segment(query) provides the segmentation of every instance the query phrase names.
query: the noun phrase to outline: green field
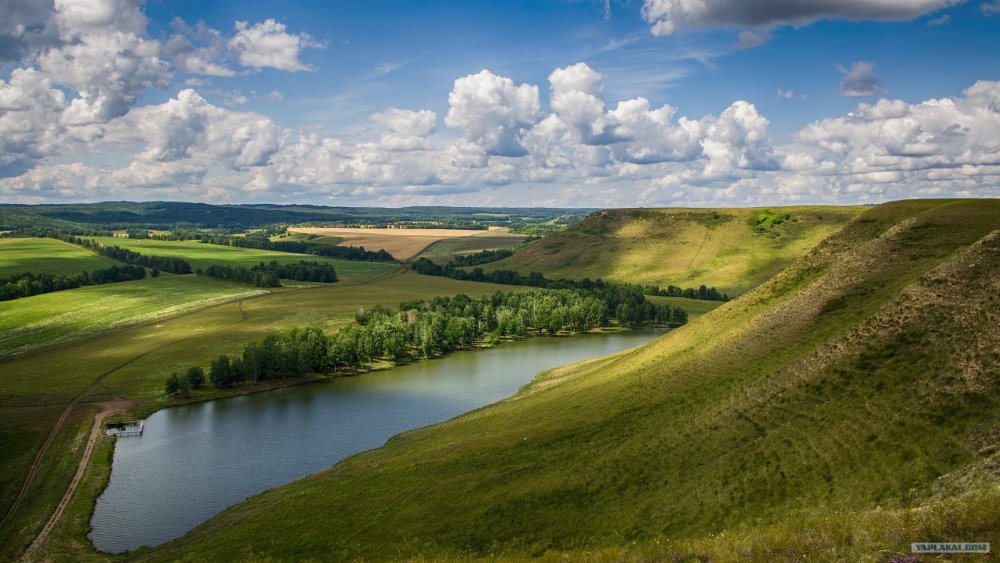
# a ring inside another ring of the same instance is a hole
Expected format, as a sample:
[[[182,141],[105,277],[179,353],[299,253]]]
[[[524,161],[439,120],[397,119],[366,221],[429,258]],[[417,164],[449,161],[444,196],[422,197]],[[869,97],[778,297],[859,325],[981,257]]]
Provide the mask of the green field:
[[[443,423],[397,435],[381,448],[353,456],[329,470],[268,491],[230,509],[176,541],[139,555],[140,560],[407,560],[455,560],[541,557],[545,560],[885,560],[910,555],[911,541],[995,541],[1000,533],[1000,436],[995,429],[1000,412],[1000,290],[1000,200],[897,202],[872,208],[765,284],[637,350],[550,371],[513,398]]]
[[[110,267],[119,263],[111,259],[100,256],[86,249],[54,239],[42,238],[13,238],[11,239],[0,239],[0,278],[25,273],[60,274],[71,275]]]
[[[203,268],[215,264],[250,267],[263,262],[295,263],[301,261],[315,261],[333,263],[339,277],[348,280],[358,277],[368,277],[388,274],[400,268],[397,264],[351,261],[309,255],[208,244],[194,241],[164,241],[149,239],[132,239],[116,237],[93,237],[97,241],[110,246],[115,245],[147,255],[181,258],[189,262],[194,269]]]
[[[510,258],[483,266],[483,270],[510,269],[526,274],[536,270],[551,279],[601,278],[618,282],[696,287],[702,284],[713,286],[730,295],[741,294],[765,281],[831,234],[837,231],[866,208],[856,207],[796,206],[792,207],[729,209],[668,209],[612,210],[595,212],[569,230],[550,235],[529,245]],[[758,229],[751,225],[754,215],[768,211],[791,215],[789,220],[773,227]]]
[[[505,230],[494,230],[475,235],[441,240],[433,244],[422,252],[418,257],[425,257],[439,263],[444,263],[459,255],[473,253],[481,251],[515,247],[523,242],[526,236],[509,233]]]
[[[136,281],[85,287],[40,295],[11,301],[0,302],[0,361],[51,347],[92,337],[109,331],[154,321],[233,300],[267,293],[267,290],[196,276],[163,276]]]

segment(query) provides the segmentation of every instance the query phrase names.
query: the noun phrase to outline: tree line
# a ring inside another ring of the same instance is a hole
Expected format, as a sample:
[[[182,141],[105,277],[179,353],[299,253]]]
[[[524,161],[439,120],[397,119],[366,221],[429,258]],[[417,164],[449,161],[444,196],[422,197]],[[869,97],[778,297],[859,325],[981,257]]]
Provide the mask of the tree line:
[[[168,234],[149,235],[149,238],[160,240],[197,240],[202,243],[294,253],[336,258],[355,261],[386,262],[396,262],[396,258],[383,249],[376,251],[370,251],[362,247],[312,243],[308,241],[271,241],[272,228],[239,236],[234,236],[196,231],[175,231]],[[286,232],[282,226],[278,234]]]
[[[422,256],[412,264],[412,269],[420,274],[449,277],[456,280],[487,282],[506,285],[517,285],[553,289],[564,289],[568,288],[583,289],[600,288],[619,284],[612,284],[601,279],[593,280],[586,278],[579,280],[562,279],[554,280],[546,278],[540,272],[532,272],[527,276],[522,276],[518,271],[503,269],[486,272],[481,268],[476,267],[470,270],[463,270],[453,260],[441,266]],[[669,286],[665,291],[657,286],[648,285],[643,287],[638,286],[640,291],[649,295],[664,296],[678,296],[696,299],[725,301],[729,299],[728,295],[718,292],[714,287],[710,288],[703,285],[698,289],[681,289],[675,286]],[[620,284],[627,286],[632,284]]]
[[[119,261],[142,266],[152,269],[177,274],[192,274],[192,268],[188,262],[180,258],[151,255],[144,255],[138,252],[115,245],[106,245],[91,239],[86,239],[64,233],[51,233],[49,238],[55,238],[90,249],[102,255]]]
[[[93,285],[98,285],[144,279],[146,275],[146,269],[138,265],[115,265],[108,268],[73,275],[38,273],[26,272],[18,275],[0,278],[0,301],[5,301],[58,291]],[[155,272],[154,277],[159,273]]]
[[[263,262],[250,268],[223,264],[214,264],[202,269],[197,270],[198,274],[220,279],[246,283],[260,287],[281,287],[280,279],[329,283],[337,282],[337,278],[334,266],[328,263],[312,262],[301,261],[293,264],[281,264],[273,261],[268,264]]]
[[[680,326],[688,320],[683,308],[666,305],[656,305],[645,300],[640,289],[609,286],[598,290],[575,290],[500,292],[474,299],[464,295],[403,302],[395,312],[381,307],[358,311],[354,323],[328,337],[316,327],[297,328],[288,333],[274,333],[248,344],[238,356],[221,355],[211,363],[207,378],[217,387],[230,387],[242,381],[258,382],[264,380],[301,376],[312,372],[325,373],[360,369],[376,361],[385,360],[397,363],[410,359],[435,357],[459,349],[472,347],[479,342],[501,338],[553,334],[563,331],[583,331],[609,325],[613,317],[622,327],[649,324]],[[167,393],[177,393],[183,384],[177,379],[166,383]]]

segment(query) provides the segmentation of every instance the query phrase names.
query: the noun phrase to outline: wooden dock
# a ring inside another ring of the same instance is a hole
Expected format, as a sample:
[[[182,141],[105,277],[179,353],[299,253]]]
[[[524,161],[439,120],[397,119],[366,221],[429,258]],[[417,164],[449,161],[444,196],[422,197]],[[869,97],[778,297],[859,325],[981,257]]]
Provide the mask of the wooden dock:
[[[135,421],[131,421],[109,424],[106,431],[107,435],[119,437],[138,436],[142,435],[144,427],[144,420],[137,420]]]

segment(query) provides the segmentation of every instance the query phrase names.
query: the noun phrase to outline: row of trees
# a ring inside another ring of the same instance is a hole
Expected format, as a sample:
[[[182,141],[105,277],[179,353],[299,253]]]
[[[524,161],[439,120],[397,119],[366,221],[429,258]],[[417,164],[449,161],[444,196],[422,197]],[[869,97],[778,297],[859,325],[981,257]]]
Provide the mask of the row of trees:
[[[498,261],[511,256],[514,254],[514,250],[507,248],[492,250],[485,250],[471,254],[455,256],[450,263],[455,267],[463,267],[474,266],[488,263]]]
[[[73,275],[38,273],[29,272],[0,279],[0,301],[5,301],[47,293],[92,285],[98,285],[143,279],[146,277],[146,268],[136,265],[115,265],[108,268]]]
[[[150,235],[150,238],[161,240],[197,240],[202,243],[304,254],[358,261],[385,262],[396,262],[395,258],[385,250],[371,251],[361,247],[314,243],[307,241],[270,240],[271,235],[285,233],[285,228],[281,227],[280,232],[275,229],[266,229],[249,233],[242,236],[234,236],[196,231],[179,231],[166,234]]]
[[[280,287],[280,279],[289,279],[297,281],[307,281],[327,283],[332,283],[337,281],[336,271],[333,265],[326,263],[301,261],[293,264],[281,264],[274,261],[268,264],[262,262],[249,268],[242,266],[235,266],[224,264],[214,264],[202,269],[198,269],[197,273],[218,279],[234,281],[251,284],[260,287]]]
[[[681,288],[670,284],[667,288],[661,288],[654,285],[646,285],[643,290],[647,295],[658,296],[684,297],[690,299],[720,301],[727,301],[731,299],[727,294],[719,292],[716,288],[700,285],[698,289],[690,288]]]
[[[506,285],[517,285],[553,289],[573,288],[586,290],[613,286],[618,284],[612,284],[601,279],[593,280],[586,278],[579,280],[560,279],[556,280],[547,279],[540,272],[532,272],[526,277],[513,270],[500,269],[485,273],[482,268],[462,269],[454,260],[441,266],[425,258],[420,258],[411,265],[413,270],[421,274],[447,277],[458,280],[488,282]],[[684,289],[670,285],[665,291],[656,286],[648,285],[646,286],[635,286],[639,292],[659,296],[680,296],[694,299],[726,301],[730,298],[725,294],[718,292],[714,287],[710,288],[703,285],[698,290],[690,288]],[[630,284],[620,284],[624,286],[630,286]]]
[[[51,237],[87,248],[107,257],[120,261],[174,274],[192,274],[192,268],[188,262],[180,258],[151,255],[147,256],[135,251],[117,246],[111,246],[100,243],[92,239],[86,239],[63,233],[52,233]]]
[[[552,334],[562,331],[582,331],[609,325],[613,316],[622,325],[659,324],[678,326],[687,322],[686,312],[679,307],[656,305],[644,300],[642,294],[619,286],[600,291],[563,290],[554,291],[498,292],[475,299],[462,295],[401,303],[398,312],[377,307],[368,311],[358,310],[355,323],[328,337],[315,327],[297,328],[286,334],[272,334],[251,343],[237,356],[222,355],[212,362],[208,377],[216,387],[229,387],[243,381],[257,381],[360,368],[379,360],[398,362],[413,358],[427,358],[470,347],[483,340],[507,337]]]

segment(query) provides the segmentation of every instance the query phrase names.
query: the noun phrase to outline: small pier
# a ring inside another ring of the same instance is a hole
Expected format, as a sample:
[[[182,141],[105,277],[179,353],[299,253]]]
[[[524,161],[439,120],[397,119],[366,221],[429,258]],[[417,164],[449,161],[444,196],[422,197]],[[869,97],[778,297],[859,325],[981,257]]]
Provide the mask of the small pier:
[[[138,436],[142,435],[144,427],[144,420],[134,420],[136,421],[131,421],[116,423],[109,423],[106,431],[106,435],[119,437]]]

